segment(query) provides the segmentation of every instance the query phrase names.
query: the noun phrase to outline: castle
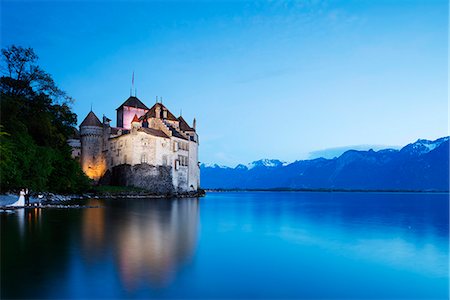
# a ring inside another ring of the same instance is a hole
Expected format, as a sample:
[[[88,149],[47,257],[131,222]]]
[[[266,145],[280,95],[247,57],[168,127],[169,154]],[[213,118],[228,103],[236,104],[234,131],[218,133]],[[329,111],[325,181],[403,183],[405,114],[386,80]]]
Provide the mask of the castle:
[[[156,193],[189,192],[198,190],[200,182],[200,172],[198,160],[198,152],[199,140],[196,131],[196,123],[195,118],[191,127],[181,116],[175,117],[162,103],[157,101],[150,109],[135,96],[130,96],[124,103],[117,108],[117,127],[110,127],[110,119],[104,117],[101,122],[91,109],[80,125],[80,140],[73,139],[68,141],[72,147],[74,156],[79,154],[81,166],[86,175],[97,182],[109,184],[141,187]]]

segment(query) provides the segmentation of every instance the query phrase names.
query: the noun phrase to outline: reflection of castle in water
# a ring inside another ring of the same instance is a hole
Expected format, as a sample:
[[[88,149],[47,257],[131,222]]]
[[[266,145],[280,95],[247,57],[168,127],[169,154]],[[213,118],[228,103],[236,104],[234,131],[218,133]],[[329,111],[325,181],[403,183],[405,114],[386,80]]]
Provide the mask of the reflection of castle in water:
[[[144,281],[149,282],[153,285],[158,286],[168,284],[174,276],[182,263],[189,260],[196,248],[199,212],[198,199],[185,199],[169,201],[165,199],[161,200],[144,201],[136,200],[120,203],[115,203],[106,208],[94,209],[88,209],[84,212],[83,223],[83,244],[88,257],[95,257],[102,253],[105,248],[112,249],[119,273],[123,283],[128,290],[136,288]]]
[[[105,234],[105,208],[96,208],[94,209],[85,209],[83,212],[82,224],[83,248],[90,254],[86,257],[89,261],[91,259],[95,259],[102,254],[100,251],[96,254],[96,250],[103,250],[102,245],[103,246],[106,239]],[[101,206],[102,204],[100,200],[91,200],[89,205],[96,206]]]

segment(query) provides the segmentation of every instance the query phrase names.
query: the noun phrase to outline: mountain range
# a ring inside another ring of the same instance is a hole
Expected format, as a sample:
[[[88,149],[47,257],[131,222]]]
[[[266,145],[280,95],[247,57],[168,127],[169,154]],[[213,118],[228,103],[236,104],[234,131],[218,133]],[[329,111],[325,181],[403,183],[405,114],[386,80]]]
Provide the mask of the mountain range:
[[[235,168],[213,164],[201,164],[201,186],[206,189],[334,189],[357,190],[403,190],[426,191],[449,191],[449,137],[444,137],[433,141],[422,139],[407,145],[399,150],[393,149],[385,149],[377,151],[370,150],[366,151],[349,150],[338,157],[331,159],[320,158],[309,160],[300,160],[290,163],[283,162],[276,159],[264,159],[253,162],[247,165],[239,164]]]

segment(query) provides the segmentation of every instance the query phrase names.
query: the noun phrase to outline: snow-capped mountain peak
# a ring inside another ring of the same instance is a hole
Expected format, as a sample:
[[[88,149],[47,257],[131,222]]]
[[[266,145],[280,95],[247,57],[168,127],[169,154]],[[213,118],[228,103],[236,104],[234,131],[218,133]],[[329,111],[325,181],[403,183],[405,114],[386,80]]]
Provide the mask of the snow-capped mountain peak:
[[[424,139],[419,139],[415,142],[408,145],[401,149],[402,152],[408,152],[412,154],[425,154],[435,149],[441,145],[443,143],[448,141],[450,137],[445,137],[432,141]]]
[[[248,169],[247,166],[246,166],[242,164],[238,164],[235,168],[236,169],[241,169],[243,170],[246,169],[244,170]]]
[[[213,163],[201,163],[200,166],[202,168],[217,168],[224,169],[229,167],[226,166]]]
[[[250,162],[247,166],[248,169],[252,169],[256,167],[278,167],[287,165],[289,163],[274,159],[260,159],[262,160],[255,161],[251,163]]]

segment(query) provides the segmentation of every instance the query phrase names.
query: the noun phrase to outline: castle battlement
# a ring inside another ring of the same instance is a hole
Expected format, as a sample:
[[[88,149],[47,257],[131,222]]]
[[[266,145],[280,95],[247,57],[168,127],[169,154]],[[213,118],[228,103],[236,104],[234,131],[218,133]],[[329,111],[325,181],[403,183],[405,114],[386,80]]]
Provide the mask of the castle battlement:
[[[81,149],[80,162],[83,170],[87,176],[100,183],[141,187],[159,193],[182,192],[197,191],[200,183],[200,173],[198,159],[198,138],[195,119],[191,127],[181,116],[176,117],[161,103],[155,103],[150,109],[136,97],[130,96],[122,105],[117,108],[117,127],[110,127],[110,119],[104,117],[102,123],[92,110],[80,125],[80,135]]]

